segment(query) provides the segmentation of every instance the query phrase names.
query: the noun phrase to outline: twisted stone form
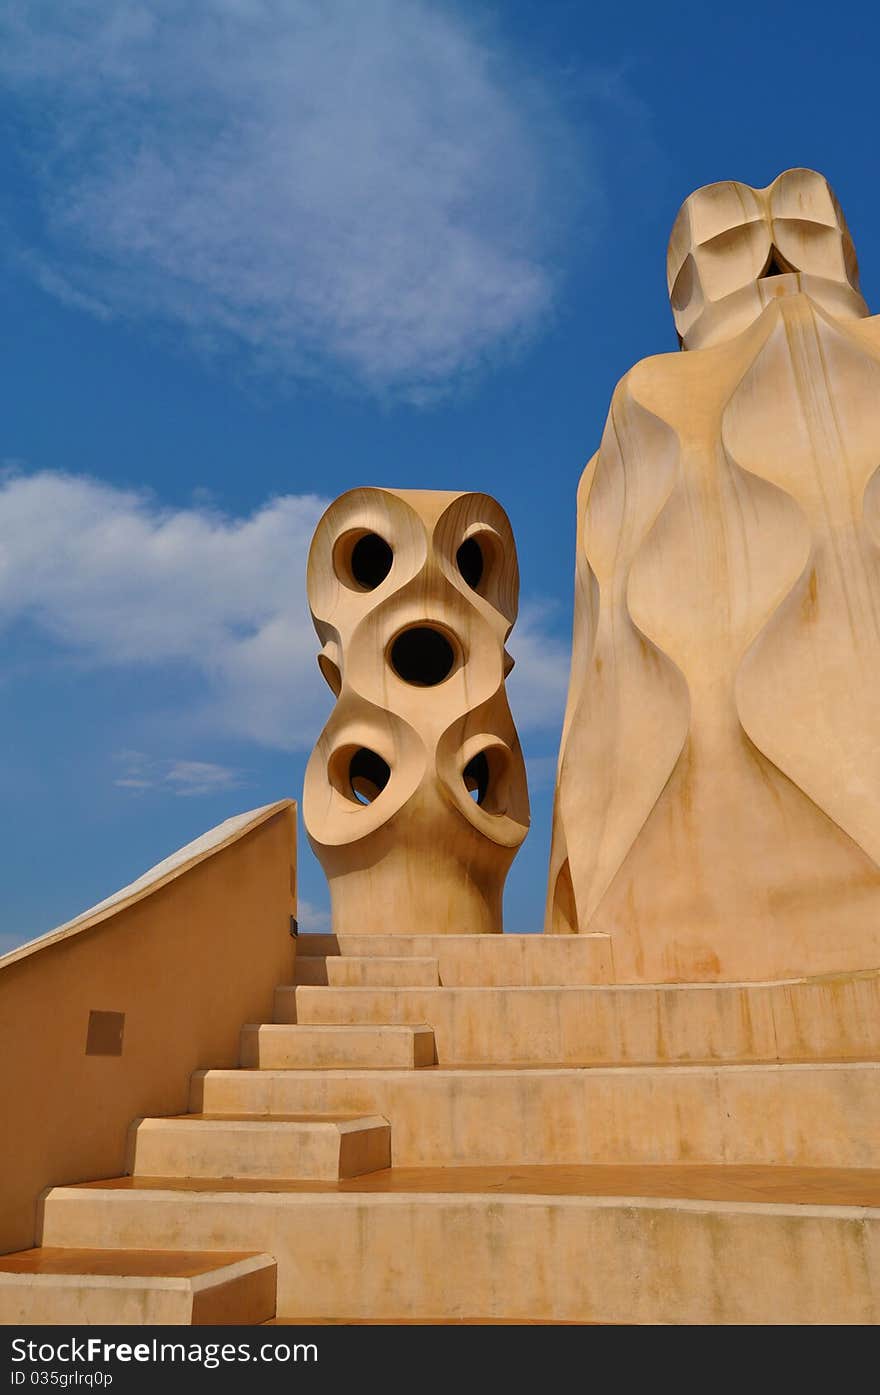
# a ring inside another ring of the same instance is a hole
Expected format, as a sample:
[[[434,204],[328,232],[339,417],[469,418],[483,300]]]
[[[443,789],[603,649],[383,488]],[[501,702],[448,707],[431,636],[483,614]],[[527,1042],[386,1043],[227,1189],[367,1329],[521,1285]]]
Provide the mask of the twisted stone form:
[[[503,685],[513,663],[504,647],[517,613],[519,576],[512,531],[504,510],[487,495],[363,488],[347,492],[328,509],[317,528],[308,562],[308,600],[322,648],[318,664],[338,699],[306,770],[303,812],[309,839],[330,883],[335,933],[490,933],[502,930],[502,890],[509,866],[528,829],[529,811],[524,762]]]
[[[558,774],[546,926],[550,931],[611,933],[615,975],[622,980],[756,979],[877,966],[880,950],[880,323],[860,298],[856,257],[842,213],[825,179],[809,170],[791,170],[762,191],[729,182],[700,190],[685,203],[672,232],[668,269],[674,316],[685,353],[653,357],[634,367],[617,387],[600,449],[585,471],[579,489],[574,654]]]

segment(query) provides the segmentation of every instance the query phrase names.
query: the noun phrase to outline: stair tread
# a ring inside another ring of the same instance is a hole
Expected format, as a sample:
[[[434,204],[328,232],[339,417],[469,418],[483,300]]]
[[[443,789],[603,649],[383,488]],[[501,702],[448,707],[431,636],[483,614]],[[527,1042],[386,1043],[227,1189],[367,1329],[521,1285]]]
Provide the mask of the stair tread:
[[[37,1276],[77,1276],[190,1279],[225,1270],[249,1260],[263,1260],[268,1264],[274,1262],[270,1256],[253,1251],[233,1252],[150,1250],[112,1250],[45,1247],[0,1256],[0,1274],[15,1274]]]
[[[278,1192],[338,1194],[417,1194],[474,1196],[497,1195],[521,1196],[616,1197],[796,1205],[880,1207],[880,1169],[757,1165],[693,1164],[476,1166],[390,1168],[337,1182],[311,1182],[290,1180],[123,1177],[54,1189],[66,1191],[106,1190],[208,1192]]]
[[[506,933],[498,935],[469,934],[465,932],[441,935],[413,931],[409,932],[388,932],[384,934],[346,935],[339,937],[332,933],[322,932],[301,932],[297,938],[297,952],[307,958],[317,954],[339,953],[339,938],[348,946],[355,942],[366,951],[375,946],[416,941],[422,941],[440,945],[453,943],[496,944],[520,945],[525,942],[562,944],[566,946],[598,941],[607,942],[611,936],[605,932],[592,932],[575,936],[516,933]]]
[[[659,993],[690,994],[716,994],[729,990],[763,991],[768,989],[783,990],[793,987],[818,987],[840,981],[871,980],[880,976],[880,969],[845,975],[783,979],[764,981],[742,981],[726,980],[699,982],[615,983],[463,984],[412,986],[381,985],[374,987],[339,986],[336,992],[437,992],[463,994],[574,994],[592,993],[605,996],[624,995],[655,995]],[[279,987],[300,990],[333,985],[306,985],[284,984]],[[384,963],[387,957],[359,956]],[[348,960],[354,956],[332,956]]]
[[[295,1326],[336,1325],[367,1325],[390,1326],[413,1325],[441,1325],[445,1326],[462,1325],[571,1325],[576,1326],[615,1325],[619,1324],[563,1319],[476,1317],[400,1317],[378,1318],[333,1317],[305,1315],[301,1316],[282,1316],[267,1320],[263,1325]]]
[[[210,1115],[170,1115],[164,1120],[151,1120],[151,1122],[178,1123],[193,1119],[198,1119],[205,1123],[234,1124],[238,1123],[245,1124],[265,1123],[274,1124],[321,1124],[376,1123],[383,1124],[389,1121],[380,1115],[369,1115],[361,1110],[353,1110],[349,1113],[332,1111],[324,1114],[316,1112],[299,1115],[219,1115],[215,1112]]]
[[[427,1023],[407,1024],[363,1023],[350,1024],[319,1023],[246,1023],[243,1030],[253,1030],[277,1032],[295,1032],[300,1035],[309,1032],[320,1033],[349,1034],[369,1032],[376,1032],[384,1034],[415,1034],[433,1030]],[[333,991],[343,991],[338,988]]]
[[[341,1125],[370,1127],[387,1126],[387,1122],[382,1115],[361,1112],[335,1113],[313,1113],[259,1115],[251,1114],[240,1114],[194,1113],[176,1116],[161,1116],[146,1118],[139,1122],[153,1127],[183,1125],[191,1123],[241,1124],[258,1126],[273,1125],[323,1125],[330,1126]]]
[[[385,965],[394,964],[436,965],[437,961],[436,955],[384,955],[380,956],[370,955],[358,955],[345,952],[337,955],[321,956],[314,956],[342,960],[346,962],[377,964]]]
[[[419,1075],[458,1077],[487,1074],[574,1075],[585,1072],[593,1074],[643,1074],[672,1075],[678,1073],[740,1072],[793,1071],[880,1070],[880,1060],[841,1058],[817,1061],[809,1058],[744,1062],[732,1059],[711,1059],[698,1061],[594,1062],[509,1062],[505,1063],[485,1062],[444,1064],[420,1067]],[[311,1077],[322,1073],[326,1068],[322,1066],[308,1067],[299,1066],[288,1068],[264,1068],[260,1073],[265,1079],[275,1075],[288,1079],[301,1074]],[[195,1073],[198,1077],[242,1074],[243,1068],[210,1068]],[[352,1065],[341,1069],[352,1074],[373,1078],[376,1070]],[[383,1068],[383,1076],[388,1078],[398,1074],[409,1079],[413,1073],[394,1067]]]

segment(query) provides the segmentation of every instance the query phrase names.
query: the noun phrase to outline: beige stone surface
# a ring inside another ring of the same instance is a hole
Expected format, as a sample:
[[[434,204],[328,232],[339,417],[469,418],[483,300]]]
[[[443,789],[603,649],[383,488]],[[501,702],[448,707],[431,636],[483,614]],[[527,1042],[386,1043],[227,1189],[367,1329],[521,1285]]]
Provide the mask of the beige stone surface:
[[[304,1068],[341,1069],[356,1067],[388,1068],[399,1067],[417,1068],[432,1065],[435,1059],[434,1031],[424,1024],[390,1025],[345,1024],[338,1026],[310,1025],[249,1024],[241,1029],[241,1065],[250,1069]]]
[[[0,1111],[9,1144],[0,1153],[0,1249],[15,1250],[33,1244],[37,1198],[49,1184],[118,1173],[124,1169],[127,1133],[133,1118],[150,1114],[176,1114],[185,1110],[191,1071],[208,1065],[237,1063],[241,1021],[270,1014],[275,984],[293,974],[294,944],[288,929],[295,910],[295,804],[283,801],[226,824],[154,870],[154,875],[63,928],[8,956],[0,964],[0,1057],[8,1064],[0,1077]],[[90,1014],[98,1011],[122,1016],[121,1050],[111,1055],[88,1054]]]
[[[437,959],[428,957],[413,957],[338,956],[324,959],[325,983],[337,987],[370,987],[389,986],[424,987],[439,986],[439,971]]]
[[[500,1166],[394,1167],[326,1184],[300,1180],[250,1179],[176,1179],[171,1189],[183,1199],[198,1194],[209,1196],[250,1195],[402,1195],[618,1198],[630,1197],[828,1207],[857,1207],[871,1211],[880,1200],[880,1169],[747,1165],[721,1166],[708,1164],[646,1165],[639,1164],[534,1166],[505,1164]],[[124,1192],[139,1198],[169,1191],[168,1179],[123,1177],[80,1184],[75,1191],[106,1196]]]
[[[198,1113],[174,1118],[136,1120],[132,1130],[130,1172],[136,1176],[224,1178],[279,1178],[332,1181],[391,1166],[390,1125],[380,1116],[299,1116],[268,1119],[222,1118]]]
[[[617,385],[600,451],[586,469],[579,491],[574,653],[558,775],[547,919],[548,930],[608,932],[618,979],[649,981],[765,979],[880,965],[880,714],[875,688],[880,656],[877,462],[880,451],[880,324],[861,301],[849,234],[825,180],[809,171],[788,171],[765,191],[727,184],[702,189],[687,202],[673,233],[669,267],[674,311],[686,352],[643,360]]]
[[[376,1318],[494,1316],[620,1322],[731,1323],[876,1323],[880,1315],[880,1211],[859,1206],[667,1199],[628,1194],[590,1195],[588,1181],[572,1177],[534,1192],[526,1179],[510,1188],[487,1189],[474,1176],[465,1192],[413,1190],[373,1194],[279,1191],[60,1188],[48,1197],[45,1209],[46,1243],[76,1244],[96,1235],[106,1244],[133,1246],[157,1236],[172,1246],[185,1233],[190,1244],[263,1244],[278,1258],[278,1313],[288,1318],[300,1314]],[[675,1185],[668,1177],[661,1183],[667,1194]]]
[[[267,1321],[274,1317],[276,1266],[271,1255],[109,1250],[46,1248],[0,1259],[0,1323],[7,1325],[71,1325],[75,1326],[248,1324]]]
[[[308,836],[330,882],[334,931],[348,935],[425,930],[433,933],[501,931],[502,884],[530,822],[525,767],[503,685],[512,663],[504,647],[518,610],[518,569],[510,523],[501,507],[486,495],[362,488],[348,492],[331,506],[317,528],[308,563],[309,603],[322,648],[319,667],[338,699],[306,770],[303,811]]]
[[[443,986],[527,986],[606,983],[614,981],[610,936],[605,934],[569,935],[508,934],[493,936],[465,934],[431,935],[402,934],[342,936],[311,933],[299,935],[296,968],[297,982],[326,982],[325,965],[317,961],[337,957],[430,957],[437,961]]]
[[[781,1065],[439,1068],[426,1071],[210,1071],[193,1076],[191,1107],[220,1113],[276,1115],[297,1111],[377,1113],[391,1121],[393,1165],[407,1166],[712,1163],[880,1168],[880,1063]]]
[[[673,314],[682,347],[691,350],[729,340],[753,323],[776,295],[789,294],[795,287],[835,319],[858,319],[870,313],[861,294],[855,248],[841,208],[826,179],[812,170],[798,168],[785,171],[766,188],[755,188],[739,182],[724,181],[700,188],[684,202],[671,232],[667,257],[667,280]]]
[[[880,1215],[880,1050],[876,972],[787,982],[511,987],[300,987],[278,989],[276,1003],[296,1010],[297,1023],[257,1024],[243,1031],[243,1068],[194,1071],[188,1117],[143,1119],[132,1131],[134,1175],[51,1190],[44,1203],[42,1238],[48,1249],[180,1250],[182,1264],[197,1250],[264,1249],[278,1260],[279,1316],[339,1321],[672,1322],[873,1322],[878,1320],[877,1219]],[[408,954],[433,961],[420,937],[356,937],[367,955],[329,954],[340,965],[348,958],[395,970]],[[559,953],[577,939],[535,936],[529,960],[490,957],[490,977],[503,963],[546,980],[552,970],[587,962]],[[233,1320],[247,1320],[233,1286],[218,1286],[213,1300]],[[584,1051],[603,1065],[552,1064],[549,1055]],[[451,964],[476,969],[459,936],[435,937],[458,947]],[[32,1297],[34,1320],[54,1320],[55,1302]],[[477,1052],[473,1066],[441,1064],[444,1056]],[[75,1275],[69,1287],[86,1301],[93,1283]],[[497,1055],[512,1050],[529,1058],[520,1065],[502,1064]],[[319,937],[311,947],[325,951],[353,946]],[[131,1320],[148,1322],[154,1309],[141,1305]],[[474,936],[474,943],[502,946],[502,938]],[[305,956],[327,967],[327,953]],[[771,1063],[746,1063],[767,1051]]]
[[[277,989],[275,997],[275,1020],[308,1023],[431,1023],[440,1064],[477,1062],[590,1063],[880,1059],[880,975],[872,973],[764,984],[586,986],[567,988],[342,988],[315,986]]]

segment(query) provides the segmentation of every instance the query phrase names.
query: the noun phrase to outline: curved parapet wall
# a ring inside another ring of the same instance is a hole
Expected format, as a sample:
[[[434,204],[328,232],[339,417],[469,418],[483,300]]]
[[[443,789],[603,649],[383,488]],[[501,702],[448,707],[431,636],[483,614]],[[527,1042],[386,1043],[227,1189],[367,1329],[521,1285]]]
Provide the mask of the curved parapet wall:
[[[303,816],[309,837],[331,885],[334,930],[339,933],[500,932],[502,890],[507,871],[528,829],[529,809],[523,758],[504,688],[512,663],[504,647],[516,616],[519,577],[511,527],[502,507],[486,495],[362,488],[346,493],[330,507],[318,526],[309,557],[308,598],[322,648],[318,665],[338,700],[307,767]]]
[[[115,1175],[124,1170],[127,1130],[135,1116],[185,1113],[191,1072],[202,1067],[237,1064],[241,1022],[271,1018],[274,987],[291,978],[295,952],[290,930],[296,904],[296,804],[284,801],[229,819],[151,869],[143,877],[69,923],[0,958],[0,1058],[4,1063],[0,1096],[7,1143],[0,1158],[0,1251],[26,1247],[34,1242],[37,1198],[51,1184]]]

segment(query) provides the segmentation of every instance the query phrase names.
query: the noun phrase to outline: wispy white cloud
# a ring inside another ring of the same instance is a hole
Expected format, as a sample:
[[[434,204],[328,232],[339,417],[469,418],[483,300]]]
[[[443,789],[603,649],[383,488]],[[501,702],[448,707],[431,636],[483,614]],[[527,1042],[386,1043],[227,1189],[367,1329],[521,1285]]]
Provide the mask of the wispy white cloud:
[[[315,905],[308,901],[298,897],[297,912],[297,917],[300,930],[307,932],[329,932],[331,927],[331,918],[329,910]]]
[[[313,495],[278,497],[246,517],[231,518],[208,507],[166,509],[149,496],[81,477],[45,472],[10,476],[0,487],[0,622],[29,621],[81,663],[130,667],[171,665],[198,678],[205,697],[190,719],[194,725],[284,749],[307,746],[320,728],[327,705],[326,689],[317,672],[315,638],[305,599],[305,566],[310,538],[326,502]]]
[[[169,510],[150,496],[87,478],[46,471],[28,475],[13,471],[0,478],[0,628],[24,621],[54,642],[54,652],[84,665],[130,668],[171,666],[197,677],[203,698],[186,716],[191,734],[220,734],[278,749],[309,748],[324,722],[331,700],[316,666],[317,644],[305,599],[305,570],[310,537],[327,501],[311,495],[275,497],[247,517],[229,517],[207,504]],[[552,608],[526,603],[510,644],[517,663],[508,685],[515,716],[522,732],[557,729],[560,724],[568,675],[568,649],[553,633]],[[194,760],[158,766],[142,756],[119,775],[134,790],[139,780],[187,794],[228,787],[236,772]]]
[[[152,789],[184,797],[212,795],[243,787],[247,782],[240,770],[212,762],[189,760],[158,759],[138,751],[125,751],[118,754],[119,774],[113,784],[138,794]]]
[[[0,17],[0,75],[30,110],[32,166],[41,184],[48,231],[44,245],[27,247],[26,265],[47,291],[91,313],[147,316],[185,326],[207,350],[245,344],[261,362],[294,374],[334,373],[374,390],[423,398],[533,333],[554,305],[558,238],[583,195],[594,212],[599,193],[582,132],[577,154],[552,87],[516,61],[484,18],[449,0],[345,0],[114,0],[9,0]]]
[[[522,605],[510,647],[516,663],[507,683],[509,699],[520,730],[561,729],[569,680],[570,646],[558,636],[556,624],[557,603],[546,599],[528,600]]]

